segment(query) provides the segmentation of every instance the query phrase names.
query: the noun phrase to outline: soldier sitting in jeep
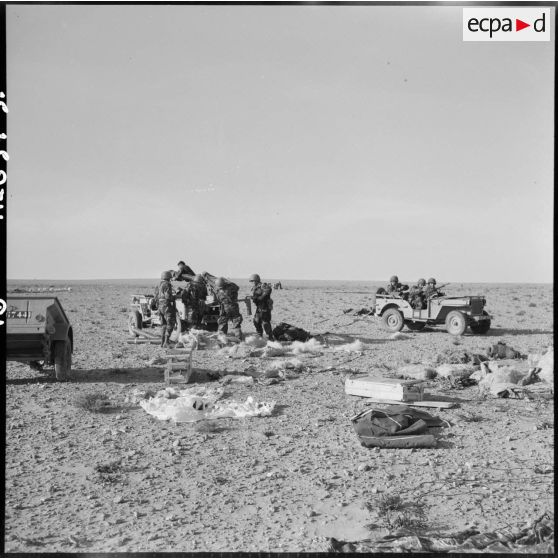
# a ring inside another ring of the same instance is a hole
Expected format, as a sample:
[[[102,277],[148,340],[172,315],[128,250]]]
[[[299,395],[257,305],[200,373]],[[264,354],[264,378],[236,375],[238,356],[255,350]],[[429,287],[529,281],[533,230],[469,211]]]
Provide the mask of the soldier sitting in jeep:
[[[436,287],[436,279],[432,277],[428,279],[427,285],[424,290],[424,294],[427,299],[437,297],[445,296],[445,294],[440,290],[444,285],[441,287]]]
[[[413,308],[418,309],[426,308],[426,298],[424,290],[426,286],[426,282],[424,278],[420,278],[417,282],[417,284],[412,286],[409,292],[409,302]]]
[[[405,298],[408,296],[409,285],[404,285],[400,283],[398,277],[394,275],[395,276],[391,276],[390,281],[386,288],[386,292],[389,294],[402,296],[400,297]]]

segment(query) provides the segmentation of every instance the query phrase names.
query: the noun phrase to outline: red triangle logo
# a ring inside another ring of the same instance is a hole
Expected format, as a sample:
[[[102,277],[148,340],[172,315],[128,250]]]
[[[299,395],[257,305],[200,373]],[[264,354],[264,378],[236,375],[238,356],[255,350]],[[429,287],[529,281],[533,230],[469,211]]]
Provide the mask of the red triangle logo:
[[[525,22],[521,20],[516,18],[516,31],[519,31],[528,27],[530,27],[530,24],[526,23]]]

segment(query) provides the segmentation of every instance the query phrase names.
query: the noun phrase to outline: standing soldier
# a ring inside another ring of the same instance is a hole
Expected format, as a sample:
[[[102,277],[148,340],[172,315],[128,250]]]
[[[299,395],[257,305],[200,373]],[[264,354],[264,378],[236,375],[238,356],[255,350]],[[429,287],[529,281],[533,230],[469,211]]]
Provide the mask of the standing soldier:
[[[220,305],[220,313],[218,319],[218,331],[227,335],[228,329],[228,322],[230,319],[232,326],[232,332],[235,337],[242,341],[242,333],[241,329],[242,317],[239,310],[238,297],[238,286],[220,276],[215,282],[216,289],[215,294],[216,298]]]
[[[175,298],[170,281],[172,277],[172,271],[164,271],[161,275],[161,281],[155,291],[155,297],[162,324],[162,332],[161,347],[168,348],[170,337],[176,325],[176,309]]]
[[[417,282],[417,284],[412,287],[409,292],[409,302],[413,308],[418,309],[422,309],[425,301],[424,289],[426,285],[426,282],[424,278],[420,278]]]
[[[181,299],[185,308],[186,329],[195,328],[200,329],[205,309],[205,301],[207,294],[207,290],[202,276],[197,273],[192,279],[181,291]]]
[[[261,278],[258,274],[254,274],[249,277],[249,282],[253,283],[252,288],[252,299],[256,306],[253,322],[259,336],[262,337],[264,329],[269,340],[274,341],[271,324],[271,311],[273,308],[273,302],[270,297],[272,290],[271,285],[261,282]]]

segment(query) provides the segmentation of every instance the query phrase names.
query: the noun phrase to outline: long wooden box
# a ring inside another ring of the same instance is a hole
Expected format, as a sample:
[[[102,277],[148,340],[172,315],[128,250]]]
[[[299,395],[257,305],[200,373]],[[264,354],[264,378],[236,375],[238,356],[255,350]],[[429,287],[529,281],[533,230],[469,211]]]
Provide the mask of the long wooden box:
[[[369,377],[360,377],[352,378],[348,377],[345,382],[345,390],[346,394],[351,395],[396,401],[421,401],[423,398],[423,386],[421,382],[416,380],[386,379],[380,379]]]

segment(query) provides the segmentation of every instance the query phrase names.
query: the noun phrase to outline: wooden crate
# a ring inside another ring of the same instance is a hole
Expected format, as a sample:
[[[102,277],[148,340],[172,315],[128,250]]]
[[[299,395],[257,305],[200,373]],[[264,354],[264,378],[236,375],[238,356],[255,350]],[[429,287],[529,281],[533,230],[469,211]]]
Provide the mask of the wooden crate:
[[[189,379],[192,374],[192,351],[189,347],[182,349],[173,349],[171,354],[167,355],[167,361],[164,372],[165,384],[176,383],[188,383]]]
[[[381,379],[370,377],[357,377],[353,378],[347,378],[345,382],[345,390],[346,394],[372,398],[379,400],[402,401],[421,401],[423,398],[423,385],[420,381],[414,380],[386,379]]]

